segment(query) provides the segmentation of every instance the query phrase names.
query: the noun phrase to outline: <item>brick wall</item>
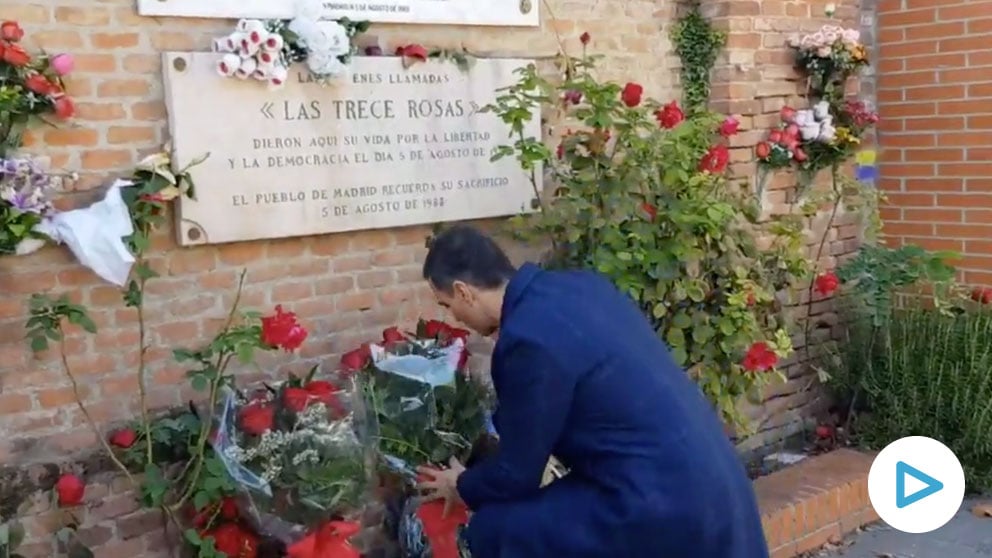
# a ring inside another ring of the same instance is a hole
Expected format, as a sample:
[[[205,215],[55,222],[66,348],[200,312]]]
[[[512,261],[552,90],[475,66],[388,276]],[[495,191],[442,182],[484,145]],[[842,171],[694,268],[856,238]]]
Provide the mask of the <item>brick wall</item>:
[[[784,47],[790,34],[814,32],[830,21],[824,14],[829,2],[818,0],[801,1],[765,0],[709,0],[701,4],[716,26],[728,33],[727,50],[718,62],[713,77],[713,110],[739,115],[742,133],[732,138],[731,170],[737,176],[758,181],[757,167],[753,159],[754,145],[766,138],[769,129],[779,124],[781,107],[806,108],[804,79],[795,71],[793,53]],[[807,292],[800,292],[792,315],[802,321],[810,309],[816,326],[811,330],[810,343],[800,337],[793,339],[798,352],[786,363],[787,382],[770,385],[763,405],[749,410],[759,428],[759,433],[744,441],[743,448],[754,448],[779,441],[806,427],[806,419],[823,411],[828,403],[821,392],[816,376],[807,365],[808,355],[804,348],[831,336],[837,321],[829,301],[816,302],[809,308]],[[819,262],[819,270],[833,269],[841,259],[854,253],[860,244],[861,229],[856,215],[840,211],[831,230],[825,232],[827,240]],[[785,171],[776,171],[765,183],[763,205],[769,215],[788,213],[793,202],[796,177]],[[871,18],[862,22],[863,0],[835,2],[834,24],[866,30],[865,39],[871,41]],[[810,230],[807,249],[811,257],[815,256],[829,216],[822,213],[807,223]],[[819,185],[825,187],[829,172],[820,176]]]
[[[395,322],[411,322],[419,313],[438,314],[419,275],[426,226],[285,240],[178,249],[169,230],[158,238],[154,266],[164,277],[151,281],[147,312],[151,334],[151,374],[155,407],[180,405],[183,395],[176,389],[182,373],[167,357],[171,346],[207,340],[230,302],[240,268],[248,268],[247,306],[265,310],[279,302],[290,306],[312,328],[313,336],[301,356],[301,367],[349,349]],[[36,47],[74,53],[78,64],[68,90],[78,101],[78,118],[73,128],[36,128],[31,151],[51,157],[53,166],[81,173],[67,198],[76,204],[90,201],[110,177],[127,172],[140,157],[156,150],[167,138],[159,52],[165,50],[209,50],[211,39],[230,30],[233,21],[139,18],[131,0],[118,0],[85,6],[69,0],[12,0],[0,8],[1,18],[20,20]],[[116,288],[102,283],[61,248],[49,248],[34,256],[0,259],[0,359],[3,363],[0,411],[10,417],[1,424],[0,461],[48,458],[91,448],[93,441],[72,405],[66,382],[53,357],[35,361],[22,338],[29,292],[65,290],[92,309],[101,332],[94,338],[71,338],[72,363],[87,384],[86,399],[101,422],[110,422],[133,414],[134,373],[136,324],[134,313],[123,308]],[[497,56],[548,57],[557,53],[558,37],[577,50],[579,33],[590,31],[595,49],[609,57],[612,78],[641,80],[649,94],[667,100],[674,92],[667,35],[669,10],[649,1],[634,1],[617,13],[603,5],[591,10],[570,2],[550,2],[558,21],[545,17],[545,28],[519,30],[413,26],[374,26],[364,40],[388,47],[415,42]]]
[[[288,305],[310,329],[312,336],[295,362],[282,356],[259,363],[272,376],[290,369],[304,371],[317,362],[335,367],[338,355],[395,324],[411,325],[416,316],[443,317],[421,279],[420,268],[428,226],[272,241],[179,249],[170,230],[156,237],[153,266],[163,276],[148,283],[147,312],[150,402],[156,410],[180,405],[192,395],[184,386],[183,369],[171,361],[171,348],[206,343],[226,314],[241,268],[249,270],[243,307],[269,311],[276,302]],[[6,489],[0,515],[9,516],[17,502],[7,500],[9,487],[22,497],[32,487],[52,486],[52,466],[92,455],[97,443],[73,402],[71,390],[54,353],[34,358],[23,339],[28,297],[33,292],[65,292],[89,307],[100,331],[95,337],[73,334],[68,340],[70,363],[80,379],[84,400],[99,425],[107,428],[138,413],[135,378],[137,325],[135,312],[124,308],[119,291],[76,263],[66,249],[51,246],[31,256],[0,258],[0,480]],[[29,46],[74,53],[78,66],[67,87],[78,103],[78,117],[72,128],[35,128],[28,151],[51,158],[52,166],[80,173],[62,201],[64,206],[87,204],[102,195],[102,186],[168,140],[159,52],[166,50],[209,50],[212,39],[230,31],[234,21],[138,17],[132,0],[80,3],[73,0],[5,0],[0,3],[0,19],[20,20],[30,39]],[[593,34],[592,48],[609,58],[605,77],[642,82],[648,95],[667,100],[677,94],[668,34],[672,7],[647,0],[629,0],[620,11],[603,2],[593,6],[562,0],[542,4],[542,29],[502,29],[377,25],[363,38],[364,44],[380,43],[386,51],[415,41],[429,47],[466,48],[478,55],[549,58],[557,53],[560,40],[577,55],[581,32]],[[121,493],[108,479],[95,478],[82,521],[98,556],[151,556],[163,545],[141,535],[159,523],[132,519],[132,508],[108,506],[105,495]],[[49,509],[45,494],[34,494],[21,510],[31,535],[28,558],[53,556],[51,538],[58,515]]]
[[[249,269],[244,306],[264,310],[282,302],[298,313],[313,335],[295,362],[282,356],[259,363],[271,376],[289,369],[302,371],[319,362],[334,366],[337,355],[395,323],[408,325],[418,316],[441,316],[419,276],[426,226],[282,240],[179,249],[170,230],[156,237],[153,265],[163,276],[150,282],[147,302],[151,403],[156,409],[178,406],[192,394],[183,389],[183,370],[169,359],[172,346],[205,343],[226,313],[241,268]],[[18,19],[37,47],[76,54],[77,68],[68,88],[79,104],[76,125],[68,129],[37,128],[32,135],[30,151],[51,158],[53,166],[81,173],[63,200],[68,206],[88,203],[102,194],[101,186],[167,141],[159,52],[166,50],[207,50],[212,38],[229,31],[232,21],[138,18],[131,0],[109,0],[85,5],[71,0],[5,0],[0,8],[0,19]],[[94,337],[73,334],[68,341],[71,364],[82,380],[84,399],[97,421],[106,428],[137,413],[135,376],[137,323],[134,312],[123,307],[118,289],[102,283],[61,248],[51,246],[32,256],[0,259],[0,463],[24,486],[50,486],[52,473],[18,476],[33,464],[61,463],[93,453],[96,441],[84,424],[55,354],[32,356],[23,339],[29,293],[63,291],[90,308],[101,332]],[[386,25],[373,27],[364,40],[389,47],[414,42],[446,48],[466,47],[478,55],[546,58],[556,54],[560,39],[569,49],[577,49],[579,33],[590,31],[595,52],[605,54],[604,78],[644,83],[647,94],[664,101],[677,96],[676,62],[667,37],[674,4],[627,0],[621,10],[608,3],[583,4],[562,0],[549,0],[553,19],[542,1],[542,29],[493,29]],[[826,2],[818,0],[703,0],[704,7],[729,34],[728,48],[714,75],[714,109],[739,115],[744,130],[734,141],[734,174],[753,178],[752,149],[785,103],[800,107],[801,84],[783,43],[790,33],[818,28]],[[97,555],[153,556],[162,545],[158,535],[141,536],[157,526],[124,505],[109,505],[126,497],[111,479],[96,480],[83,518],[86,531],[99,542]],[[822,404],[797,358],[789,370],[790,381],[771,390],[769,405],[754,410],[764,433],[747,441],[750,447],[779,440]],[[51,556],[50,534],[55,516],[36,495],[28,510],[32,549],[27,558]],[[851,217],[843,215],[830,233],[824,267],[857,247],[857,229]],[[765,202],[771,211],[785,210],[792,182],[786,175],[771,183]],[[838,12],[848,25],[857,25],[858,2],[844,2]],[[827,317],[825,304],[813,309]]]
[[[897,242],[914,243],[931,249],[960,251],[963,255],[959,265],[966,283],[992,285],[992,179],[989,172],[989,161],[992,156],[992,51],[988,48],[992,22],[992,0],[878,0],[878,36],[880,59],[878,70],[878,100],[881,117],[880,138],[882,149],[881,184],[891,203],[883,209],[887,234]]]

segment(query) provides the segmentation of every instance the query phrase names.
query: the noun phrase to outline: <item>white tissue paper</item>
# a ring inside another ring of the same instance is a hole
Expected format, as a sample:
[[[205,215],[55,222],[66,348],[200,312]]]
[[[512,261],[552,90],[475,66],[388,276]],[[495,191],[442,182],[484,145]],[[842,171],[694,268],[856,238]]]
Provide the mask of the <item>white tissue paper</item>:
[[[65,243],[81,264],[89,268],[101,278],[122,288],[126,283],[135,260],[122,239],[134,233],[129,211],[121,195],[120,188],[133,185],[127,180],[116,180],[106,193],[104,199],[87,207],[59,213],[39,226],[39,231],[47,235],[56,243]]]

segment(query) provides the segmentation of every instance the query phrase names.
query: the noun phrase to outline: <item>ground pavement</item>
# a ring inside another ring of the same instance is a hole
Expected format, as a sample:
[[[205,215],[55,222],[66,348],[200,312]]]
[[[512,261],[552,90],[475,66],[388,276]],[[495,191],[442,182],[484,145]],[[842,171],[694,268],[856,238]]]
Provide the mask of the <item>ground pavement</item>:
[[[966,500],[957,516],[950,522],[939,530],[925,534],[909,534],[896,531],[881,523],[866,527],[864,531],[852,536],[841,544],[811,555],[817,557],[872,558],[985,558],[992,557],[992,518],[975,516],[971,511],[977,503],[989,503],[989,498],[980,500]]]

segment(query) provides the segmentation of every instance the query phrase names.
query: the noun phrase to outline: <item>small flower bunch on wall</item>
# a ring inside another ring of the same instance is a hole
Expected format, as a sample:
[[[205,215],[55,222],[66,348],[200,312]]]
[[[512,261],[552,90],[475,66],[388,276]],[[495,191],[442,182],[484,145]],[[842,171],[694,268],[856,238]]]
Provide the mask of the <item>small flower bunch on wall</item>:
[[[810,81],[809,86],[819,96],[830,97],[843,94],[844,86],[847,78],[856,74],[869,64],[867,50],[861,40],[859,31],[834,25],[824,25],[818,32],[801,36],[793,35],[789,40],[789,46],[795,50],[797,64],[808,76]]]
[[[22,44],[25,32],[16,21],[3,21],[0,25],[0,157],[4,157],[11,151],[20,147],[23,132],[31,118],[53,114],[59,119],[65,120],[74,116],[75,109],[72,99],[66,94],[62,78],[73,70],[74,61],[71,55],[65,53],[52,55],[35,55],[28,52]]]
[[[318,0],[301,0],[297,5],[296,17],[290,20],[271,20],[241,19],[232,34],[214,40],[213,51],[224,54],[217,64],[218,74],[244,80],[251,79],[267,82],[271,88],[284,86],[291,64],[305,63],[315,81],[325,83],[346,73],[349,61],[356,51],[352,38],[368,29],[369,22],[354,22],[344,18],[337,20],[321,20],[322,2]]]
[[[866,47],[862,42],[859,31],[828,24],[816,32],[805,35],[792,35],[787,44],[794,51],[796,68],[806,76],[806,94],[811,108],[798,110],[789,106],[782,108],[780,124],[770,131],[767,140],[756,145],[756,157],[765,169],[793,167],[800,171],[808,183],[817,172],[830,168],[836,169],[855,155],[865,136],[880,118],[862,101],[846,97],[847,82],[870,63]],[[827,7],[827,17],[833,17],[833,5]]]
[[[31,159],[8,159],[0,158],[0,255],[11,254],[25,254],[38,249],[44,244],[44,236],[36,232],[36,227],[54,212],[51,199],[59,179],[44,170]]]

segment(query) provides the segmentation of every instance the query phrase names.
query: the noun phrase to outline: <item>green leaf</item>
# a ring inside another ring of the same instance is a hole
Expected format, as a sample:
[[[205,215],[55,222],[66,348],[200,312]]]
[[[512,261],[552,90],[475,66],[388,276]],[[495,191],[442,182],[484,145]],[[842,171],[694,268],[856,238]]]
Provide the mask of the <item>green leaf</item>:
[[[205,491],[197,491],[194,495],[193,502],[194,506],[197,511],[201,511],[207,507],[211,503],[211,499],[210,494]]]
[[[209,388],[210,382],[207,377],[203,373],[198,373],[193,375],[191,379],[191,384],[194,390],[202,392],[207,390]]]
[[[186,541],[190,544],[195,547],[199,547],[202,541],[200,536],[195,529],[186,529],[183,534]]]
[[[680,329],[687,329],[692,326],[692,321],[688,314],[681,311],[676,313],[672,320],[672,327]]]
[[[30,343],[31,350],[36,353],[46,351],[49,347],[49,343],[47,338],[43,336],[36,336],[31,338]]]

